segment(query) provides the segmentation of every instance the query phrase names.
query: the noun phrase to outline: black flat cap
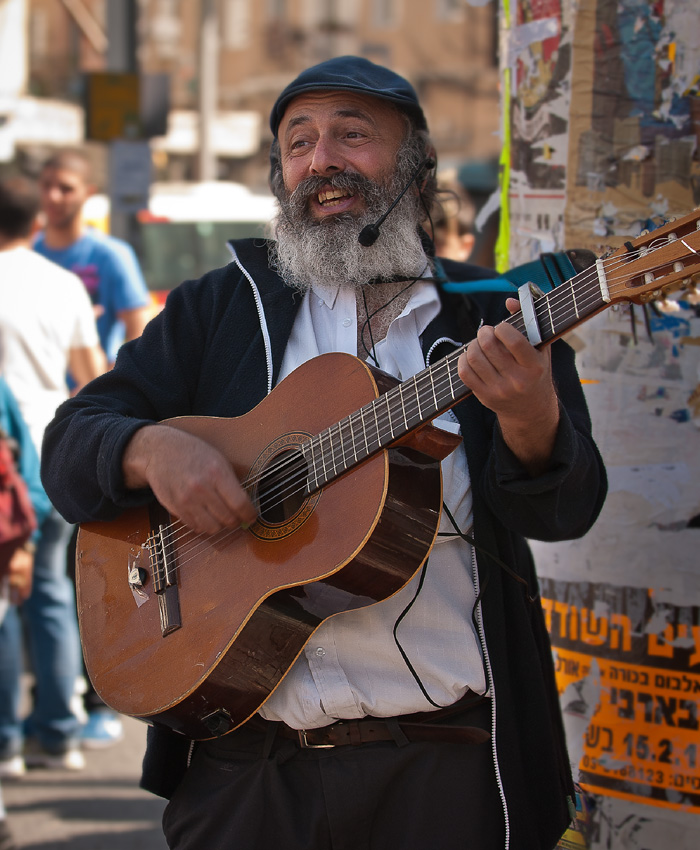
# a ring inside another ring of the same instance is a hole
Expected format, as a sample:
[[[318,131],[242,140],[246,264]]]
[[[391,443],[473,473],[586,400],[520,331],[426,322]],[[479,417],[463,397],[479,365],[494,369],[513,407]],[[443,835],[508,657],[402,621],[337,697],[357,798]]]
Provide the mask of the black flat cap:
[[[385,67],[356,56],[344,56],[330,59],[305,70],[282,91],[273,108],[270,117],[270,126],[275,137],[287,106],[294,97],[306,92],[324,90],[345,90],[389,100],[410,116],[418,129],[427,130],[427,123],[414,88],[407,80]]]

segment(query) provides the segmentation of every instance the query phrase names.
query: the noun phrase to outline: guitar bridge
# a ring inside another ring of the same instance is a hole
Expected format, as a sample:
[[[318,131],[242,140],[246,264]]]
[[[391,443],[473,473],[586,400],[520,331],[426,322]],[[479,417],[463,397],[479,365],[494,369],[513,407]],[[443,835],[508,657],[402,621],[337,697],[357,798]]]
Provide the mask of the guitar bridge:
[[[173,544],[172,524],[166,511],[159,505],[151,509],[152,528],[156,528],[148,538],[147,544],[150,555],[153,581],[153,588],[158,600],[161,630],[163,637],[182,627],[179,599],[179,590],[177,580],[178,570],[176,550]],[[167,518],[166,522],[159,521],[164,514]]]

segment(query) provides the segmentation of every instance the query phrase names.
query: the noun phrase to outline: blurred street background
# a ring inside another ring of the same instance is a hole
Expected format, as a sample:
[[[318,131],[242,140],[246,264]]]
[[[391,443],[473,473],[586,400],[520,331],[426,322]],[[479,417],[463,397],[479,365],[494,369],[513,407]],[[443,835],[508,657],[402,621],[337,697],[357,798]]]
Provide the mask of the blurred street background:
[[[85,751],[86,769],[77,772],[37,769],[31,769],[19,780],[3,782],[3,793],[9,821],[20,850],[167,850],[160,823],[165,801],[138,788],[138,783],[145,744],[146,724],[131,718],[123,718],[124,739],[110,748]]]

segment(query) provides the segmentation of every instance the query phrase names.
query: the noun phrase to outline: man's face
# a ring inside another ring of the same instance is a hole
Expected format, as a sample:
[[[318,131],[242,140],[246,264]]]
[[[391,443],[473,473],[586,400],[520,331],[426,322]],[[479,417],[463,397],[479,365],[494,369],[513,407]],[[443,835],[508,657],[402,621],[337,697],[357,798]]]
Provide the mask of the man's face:
[[[56,168],[47,168],[40,174],[39,183],[42,210],[46,218],[46,224],[58,228],[70,226],[80,214],[83,206],[91,192],[91,188],[82,175],[72,170]]]
[[[370,96],[340,91],[305,93],[294,98],[288,106],[279,127],[279,139],[283,179],[287,192],[291,193],[308,179],[313,189],[307,200],[308,213],[317,221],[340,214],[359,216],[365,211],[365,201],[361,194],[349,188],[333,188],[324,182],[338,174],[355,173],[384,186],[396,170],[396,155],[406,134],[406,123],[401,113],[389,104]]]

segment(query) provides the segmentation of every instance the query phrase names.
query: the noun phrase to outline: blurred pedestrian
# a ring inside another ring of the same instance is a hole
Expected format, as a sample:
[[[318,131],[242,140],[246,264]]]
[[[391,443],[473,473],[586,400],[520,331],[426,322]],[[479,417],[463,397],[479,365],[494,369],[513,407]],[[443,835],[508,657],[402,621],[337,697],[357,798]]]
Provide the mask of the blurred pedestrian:
[[[436,206],[432,220],[425,223],[424,227],[432,236],[436,255],[459,262],[467,262],[476,243],[473,228],[474,210],[469,198],[456,180],[452,179],[438,180],[439,201]]]
[[[83,206],[95,190],[90,160],[81,150],[64,149],[51,156],[43,165],[39,179],[44,228],[36,237],[34,247],[40,254],[78,275],[84,283],[94,306],[100,340],[110,367],[114,364],[121,343],[139,337],[152,314],[151,300],[136,255],[129,244],[87,225],[83,216]],[[109,746],[122,738],[123,732],[120,718],[108,709],[96,693],[83,666],[82,682],[86,683],[83,701],[87,719],[81,735],[83,745],[90,748]],[[69,573],[74,577],[73,571],[75,535],[69,548]]]
[[[152,313],[151,300],[136,255],[129,244],[87,225],[83,217],[83,206],[95,190],[89,157],[80,150],[63,150],[51,156],[42,167],[39,179],[44,228],[36,237],[34,247],[37,252],[80,277],[93,302],[101,344],[111,367],[122,343],[140,336]]]
[[[31,251],[31,238],[39,208],[38,186],[22,176],[0,180],[0,369],[15,397],[39,453],[44,430],[59,404],[68,397],[67,371],[80,387],[105,371],[107,365],[99,343],[92,306],[79,278]],[[81,659],[73,586],[66,572],[66,548],[73,528],[52,508],[40,523],[35,553],[32,592],[20,607],[27,630],[36,691],[33,709],[23,723],[19,714],[20,674],[19,663],[0,674],[0,775],[21,775],[27,763],[52,768],[81,769],[85,762],[79,745],[80,722],[70,706]],[[0,657],[8,664],[21,657],[21,630],[17,612],[11,607],[0,629]]]
[[[21,415],[18,405],[5,380],[0,375],[0,430],[13,442],[17,469],[27,486],[37,522],[41,522],[52,507],[41,484],[39,470],[39,458],[27,427]],[[26,543],[19,546],[11,557],[7,571],[3,572],[4,563],[0,568],[0,627],[10,604],[21,603],[27,599],[31,591],[33,560],[37,537],[37,533]],[[0,850],[17,850],[7,821],[2,792],[0,787]],[[3,652],[0,656],[0,678],[18,674],[22,659],[17,656],[9,657]],[[18,755],[14,760],[15,772],[24,766]],[[5,766],[4,760],[0,764],[0,777]],[[0,691],[0,699],[5,693]],[[5,713],[4,707],[0,713]]]
[[[466,194],[473,208],[475,241],[469,258],[471,263],[487,268],[496,268],[496,245],[498,238],[500,223],[500,202],[495,194],[499,184],[499,166],[496,158],[468,160],[458,171],[457,179],[462,189]]]

